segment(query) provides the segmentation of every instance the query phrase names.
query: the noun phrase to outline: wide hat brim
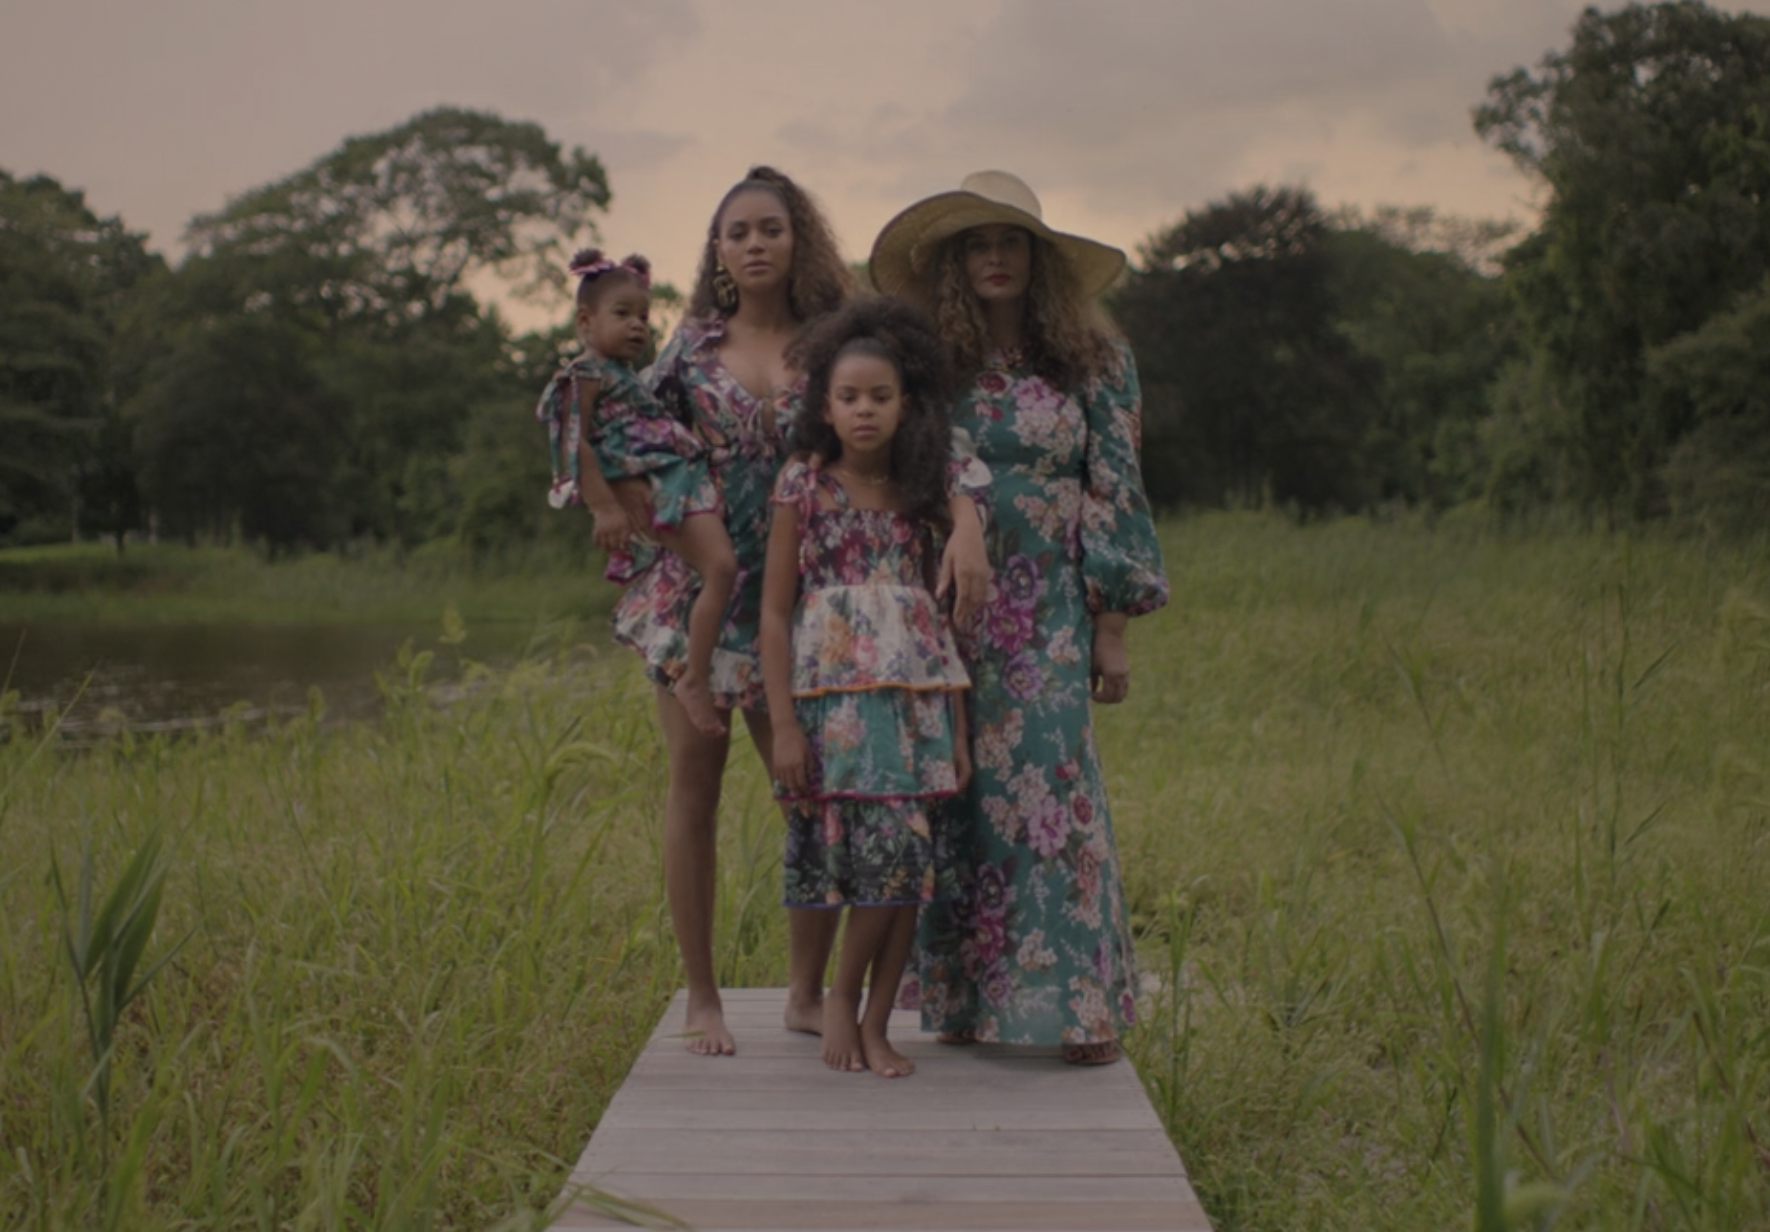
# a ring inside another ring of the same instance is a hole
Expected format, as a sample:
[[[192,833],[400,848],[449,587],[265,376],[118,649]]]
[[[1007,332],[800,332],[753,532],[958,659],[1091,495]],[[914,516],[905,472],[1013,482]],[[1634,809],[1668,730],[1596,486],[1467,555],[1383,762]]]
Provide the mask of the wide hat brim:
[[[921,282],[941,241],[974,227],[997,223],[1018,226],[1045,240],[1065,255],[1085,296],[1091,298],[1106,290],[1126,267],[1126,256],[1121,250],[1087,238],[1051,229],[1036,213],[963,189],[937,194],[907,207],[887,223],[876,238],[869,261],[869,274],[877,290],[891,295],[911,295]]]

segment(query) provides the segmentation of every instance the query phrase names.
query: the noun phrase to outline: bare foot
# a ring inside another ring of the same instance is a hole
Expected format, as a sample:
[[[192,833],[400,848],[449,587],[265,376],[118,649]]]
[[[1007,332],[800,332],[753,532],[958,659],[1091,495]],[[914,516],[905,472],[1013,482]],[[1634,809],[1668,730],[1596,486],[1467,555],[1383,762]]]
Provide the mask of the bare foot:
[[[857,1018],[858,1004],[831,993],[824,997],[824,1014],[822,1030],[824,1063],[830,1068],[848,1072],[863,1072],[867,1067]]]
[[[788,1030],[817,1035],[821,1035],[823,1031],[824,1000],[821,991],[815,999],[802,999],[790,994],[783,1013],[783,1023]]]
[[[722,1006],[716,998],[709,1004],[698,1004],[691,995],[685,1023],[686,1048],[691,1054],[703,1056],[733,1055],[736,1051],[735,1040],[726,1026],[723,1017]]]
[[[878,1076],[889,1078],[905,1077],[915,1072],[915,1065],[910,1059],[893,1048],[883,1032],[874,1032],[864,1027],[860,1031],[861,1046],[867,1066]]]
[[[684,674],[674,684],[672,692],[682,705],[693,726],[703,735],[718,736],[726,734],[727,726],[720,718],[706,679]]]

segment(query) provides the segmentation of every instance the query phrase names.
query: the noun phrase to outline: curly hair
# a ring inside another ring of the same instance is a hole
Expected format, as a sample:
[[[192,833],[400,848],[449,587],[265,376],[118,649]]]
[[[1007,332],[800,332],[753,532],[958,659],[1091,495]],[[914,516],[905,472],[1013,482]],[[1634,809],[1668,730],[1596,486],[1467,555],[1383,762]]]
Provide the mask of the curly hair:
[[[701,261],[686,311],[691,317],[730,312],[718,308],[713,291],[713,277],[718,268],[717,241],[724,213],[731,202],[740,194],[751,191],[770,192],[786,209],[793,239],[792,262],[787,285],[790,312],[801,323],[838,308],[855,290],[855,280],[841,256],[831,227],[813,198],[787,175],[769,166],[753,166],[742,180],[732,186],[722,198],[711,219]]]
[[[826,464],[841,458],[842,444],[827,417],[834,369],[839,360],[850,355],[874,355],[892,364],[899,379],[904,413],[891,442],[890,473],[907,517],[946,534],[951,529],[947,489],[947,469],[951,448],[951,405],[955,390],[945,347],[929,316],[904,301],[869,295],[815,321],[802,330],[790,353],[808,377],[804,408],[794,422],[790,447],[814,454]]]
[[[1070,392],[1109,371],[1117,362],[1116,331],[1100,305],[1083,295],[1071,265],[1063,253],[1044,239],[1027,231],[1032,256],[1023,330],[1023,347],[1028,365],[1058,389]],[[973,290],[966,268],[964,231],[941,241],[916,288],[915,298],[933,316],[950,349],[956,370],[967,380],[980,371],[993,348],[983,305]]]

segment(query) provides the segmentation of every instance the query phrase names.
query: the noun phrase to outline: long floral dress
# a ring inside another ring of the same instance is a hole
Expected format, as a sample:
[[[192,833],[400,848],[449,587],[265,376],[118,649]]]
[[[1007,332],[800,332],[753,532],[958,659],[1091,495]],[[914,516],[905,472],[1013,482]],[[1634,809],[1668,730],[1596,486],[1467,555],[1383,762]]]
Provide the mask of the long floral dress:
[[[578,488],[578,452],[582,427],[578,411],[583,382],[596,381],[596,399],[587,417],[589,442],[603,478],[612,481],[644,476],[650,484],[653,529],[678,529],[687,515],[717,512],[720,498],[706,458],[708,449],[686,424],[666,413],[628,365],[587,350],[562,366],[543,391],[534,414],[547,425],[553,452],[554,483],[550,498],[556,506],[581,504]],[[629,582],[650,564],[657,549],[637,542],[627,550],[610,553],[605,577],[621,585]]]
[[[943,801],[956,793],[952,707],[968,682],[956,645],[928,587],[932,545],[928,532],[895,511],[853,508],[841,483],[795,459],[782,468],[773,500],[796,511],[800,526],[799,593],[793,616],[791,678],[796,716],[810,747],[810,792],[792,796],[776,785],[787,819],[783,900],[787,907],[920,904],[954,896]]]
[[[723,496],[726,524],[738,567],[732,598],[712,656],[710,686],[720,708],[765,709],[759,652],[761,582],[770,515],[769,494],[785,453],[785,432],[803,401],[803,380],[762,399],[747,391],[724,365],[718,350],[724,336],[724,318],[716,314],[684,320],[644,377],[653,396],[671,414],[687,422],[709,443],[711,472]],[[613,617],[614,638],[641,654],[649,679],[667,687],[686,669],[688,612],[699,589],[699,576],[672,552],[659,552],[657,562],[641,574],[618,600]]]
[[[955,837],[961,900],[925,909],[919,931],[917,974],[904,999],[921,1005],[925,1030],[975,1033],[980,1040],[1024,1044],[1091,1043],[1116,1038],[1134,1015],[1133,957],[1117,851],[1092,727],[1089,695],[1093,612],[1147,613],[1165,604],[1168,591],[1138,462],[1140,398],[1132,356],[1122,347],[1115,368],[1071,397],[1013,359],[999,356],[979,377],[956,411],[955,425],[969,431],[992,477],[986,525],[994,574],[985,607],[960,640],[972,677],[973,782],[958,807],[966,816]]]

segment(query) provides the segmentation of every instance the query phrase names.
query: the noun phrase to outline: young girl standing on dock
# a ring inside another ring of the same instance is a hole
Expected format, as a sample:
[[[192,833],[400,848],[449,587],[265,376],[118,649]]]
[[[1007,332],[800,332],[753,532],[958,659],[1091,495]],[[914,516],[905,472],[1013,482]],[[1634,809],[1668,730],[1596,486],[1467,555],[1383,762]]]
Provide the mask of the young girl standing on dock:
[[[708,736],[725,734],[709,685],[712,653],[736,579],[737,561],[722,518],[719,492],[709,470],[706,447],[688,427],[670,416],[641,384],[632,367],[649,345],[650,262],[635,253],[617,264],[594,247],[575,254],[569,272],[578,278],[575,325],[583,350],[550,381],[535,412],[548,426],[555,456],[551,502],[558,507],[582,503],[594,517],[593,541],[609,553],[608,579],[625,585],[642,572],[651,554],[634,550],[633,536],[643,528],[654,534],[700,577],[700,589],[687,620],[686,664],[673,690],[694,726]],[[649,503],[650,526],[634,514]]]
[[[949,628],[933,597],[934,535],[948,529],[949,383],[943,345],[925,316],[899,302],[874,300],[854,304],[815,324],[801,346],[808,387],[794,442],[804,452],[784,466],[776,482],[764,580],[760,650],[773,738],[772,768],[786,815],[785,904],[791,909],[850,909],[834,982],[823,1003],[823,1059],[831,1068],[897,1077],[913,1072],[913,1063],[890,1045],[886,1028],[922,904],[952,896],[941,801],[962,789],[970,774],[962,691],[969,685]]]

